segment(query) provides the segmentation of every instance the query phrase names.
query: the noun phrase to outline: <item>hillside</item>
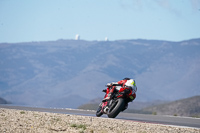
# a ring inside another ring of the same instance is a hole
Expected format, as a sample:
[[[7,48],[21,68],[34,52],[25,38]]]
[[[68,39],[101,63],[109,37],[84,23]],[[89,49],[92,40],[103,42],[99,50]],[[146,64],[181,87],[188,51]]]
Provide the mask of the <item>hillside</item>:
[[[165,103],[167,103],[167,101],[161,101],[155,100],[157,101],[148,101],[150,102],[146,101],[148,102],[134,101],[129,103],[128,108],[129,111],[128,112],[134,111],[140,113],[144,113],[140,111],[142,110],[141,109],[151,106],[157,105]],[[84,104],[78,107],[79,109],[92,110],[96,110],[99,104],[102,100],[102,98],[95,98],[97,99],[93,99],[87,103]],[[150,111],[149,113],[151,113]]]
[[[138,39],[136,40],[98,41],[70,40],[63,40],[40,42],[8,43],[4,43],[0,44],[0,96],[14,103],[15,104],[37,106],[71,108],[75,108],[95,98],[103,98],[104,95],[101,91],[108,82],[118,81],[125,77],[130,77],[135,78],[138,89],[136,101],[140,101],[144,102],[149,101],[160,100],[164,101],[175,100],[196,95],[200,95],[199,83],[200,75],[200,39],[194,39],[177,42],[173,42],[157,40],[150,40]]]
[[[142,109],[144,110],[142,111],[147,111],[155,113],[159,115],[170,115],[181,116],[185,116],[200,117],[200,96],[195,96],[193,97],[184,99],[175,101],[173,102],[168,103],[154,106]]]
[[[0,97],[0,104],[10,104],[10,102],[9,102],[4,99]]]
[[[125,112],[130,113],[149,114],[167,115],[180,116],[181,116],[200,117],[200,96],[196,96],[188,98],[178,100],[171,102],[163,102],[159,101],[149,102],[135,102],[129,103],[129,106],[127,110],[125,110]],[[82,105],[78,107],[79,109],[92,110],[96,110],[99,104],[100,103],[97,103],[92,101],[90,102]]]

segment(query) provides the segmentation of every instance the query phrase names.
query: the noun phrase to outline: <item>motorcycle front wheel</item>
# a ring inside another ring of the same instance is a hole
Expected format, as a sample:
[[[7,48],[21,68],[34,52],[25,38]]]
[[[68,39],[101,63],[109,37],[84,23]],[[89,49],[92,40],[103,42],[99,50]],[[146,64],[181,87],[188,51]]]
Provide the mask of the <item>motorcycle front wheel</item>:
[[[118,99],[111,104],[113,105],[111,105],[109,110],[107,114],[109,118],[115,118],[120,112],[123,108],[125,104],[125,103],[124,99],[120,98]]]
[[[96,116],[99,117],[103,115],[102,110],[102,103],[100,103],[98,107],[96,112]]]

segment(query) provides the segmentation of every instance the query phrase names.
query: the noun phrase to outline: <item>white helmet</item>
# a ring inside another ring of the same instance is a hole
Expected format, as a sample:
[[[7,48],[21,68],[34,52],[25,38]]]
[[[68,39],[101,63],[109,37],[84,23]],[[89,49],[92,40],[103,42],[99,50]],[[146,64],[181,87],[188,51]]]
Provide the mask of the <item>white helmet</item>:
[[[130,87],[132,88],[134,93],[138,90],[137,89],[136,84],[134,79],[130,79],[126,81],[128,82],[125,83],[125,86]]]

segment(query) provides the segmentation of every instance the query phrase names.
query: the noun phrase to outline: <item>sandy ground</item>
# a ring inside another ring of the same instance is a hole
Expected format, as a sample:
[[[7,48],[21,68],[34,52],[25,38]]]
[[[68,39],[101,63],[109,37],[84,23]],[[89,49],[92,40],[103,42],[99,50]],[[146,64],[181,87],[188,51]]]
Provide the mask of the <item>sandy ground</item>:
[[[67,114],[48,113],[44,112],[26,111],[21,110],[9,109],[0,108],[0,133],[52,133],[56,132],[63,133],[200,133],[200,129],[183,127],[178,127],[155,124],[137,122],[125,120],[121,120],[106,118],[102,118],[86,116],[71,115]]]

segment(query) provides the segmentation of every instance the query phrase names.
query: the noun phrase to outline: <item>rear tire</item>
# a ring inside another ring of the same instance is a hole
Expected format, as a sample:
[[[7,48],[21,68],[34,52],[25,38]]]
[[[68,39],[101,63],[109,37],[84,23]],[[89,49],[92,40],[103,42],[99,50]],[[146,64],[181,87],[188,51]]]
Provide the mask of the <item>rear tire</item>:
[[[96,116],[99,117],[103,115],[102,110],[101,112],[102,108],[102,104],[101,102],[96,112]]]
[[[125,103],[124,99],[120,98],[116,100],[115,103],[112,104],[107,114],[109,118],[115,118],[121,111],[125,105]]]

